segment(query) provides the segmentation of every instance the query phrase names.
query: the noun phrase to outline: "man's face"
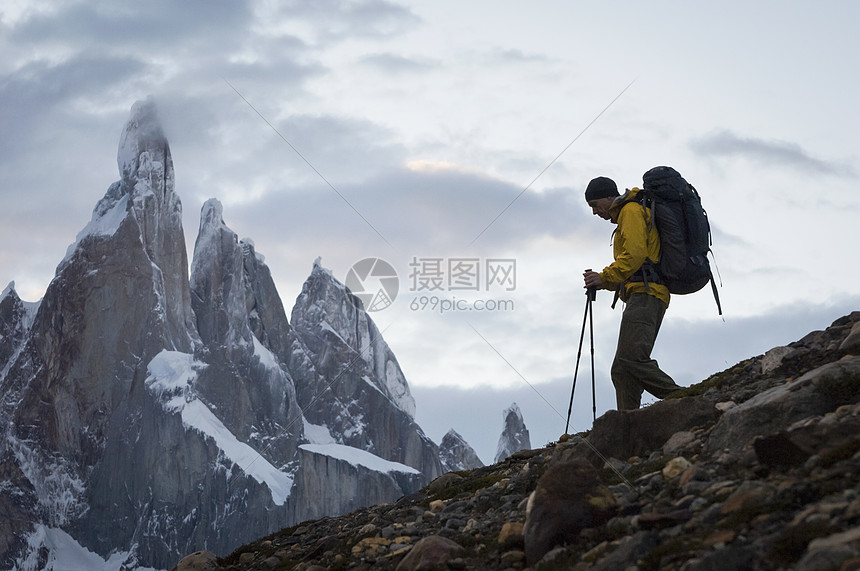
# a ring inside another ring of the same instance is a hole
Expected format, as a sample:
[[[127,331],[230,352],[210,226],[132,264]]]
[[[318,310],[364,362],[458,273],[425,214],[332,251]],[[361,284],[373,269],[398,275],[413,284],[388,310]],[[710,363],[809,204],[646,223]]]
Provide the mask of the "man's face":
[[[588,201],[588,204],[592,209],[593,214],[605,220],[611,220],[609,209],[615,199],[611,197],[604,198]]]

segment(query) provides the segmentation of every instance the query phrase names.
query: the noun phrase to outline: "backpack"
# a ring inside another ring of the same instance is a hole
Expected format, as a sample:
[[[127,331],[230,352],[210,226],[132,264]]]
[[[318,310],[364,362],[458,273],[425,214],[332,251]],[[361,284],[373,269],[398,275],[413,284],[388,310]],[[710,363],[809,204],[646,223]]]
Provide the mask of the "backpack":
[[[656,225],[661,241],[661,254],[659,263],[651,262],[659,277],[659,281],[669,289],[670,293],[682,295],[697,292],[710,282],[720,316],[722,312],[716,284],[707,257],[712,244],[707,214],[703,208],[698,192],[673,168],[666,166],[657,166],[643,174],[643,188],[635,199],[651,210],[651,223]]]

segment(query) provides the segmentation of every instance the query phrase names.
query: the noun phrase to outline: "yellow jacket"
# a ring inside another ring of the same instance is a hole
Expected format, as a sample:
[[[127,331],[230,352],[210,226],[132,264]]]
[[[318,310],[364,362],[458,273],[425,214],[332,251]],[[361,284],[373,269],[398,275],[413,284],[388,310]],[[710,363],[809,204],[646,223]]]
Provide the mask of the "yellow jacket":
[[[613,250],[615,261],[599,273],[605,289],[616,290],[622,283],[621,298],[626,301],[632,293],[647,293],[661,299],[668,307],[670,294],[666,286],[649,282],[648,287],[642,281],[626,281],[640,268],[647,258],[658,263],[660,255],[660,239],[656,227],[650,223],[650,210],[633,200],[641,189],[633,188],[614,202],[610,208],[610,218],[618,224],[613,243]]]

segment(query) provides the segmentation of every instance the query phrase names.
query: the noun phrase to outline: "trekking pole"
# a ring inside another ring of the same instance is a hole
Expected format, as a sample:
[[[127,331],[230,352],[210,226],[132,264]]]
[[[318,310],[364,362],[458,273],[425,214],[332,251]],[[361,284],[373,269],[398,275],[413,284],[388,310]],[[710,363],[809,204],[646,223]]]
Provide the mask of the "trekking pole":
[[[596,401],[595,378],[594,355],[593,317],[593,301],[595,301],[597,292],[595,287],[591,287],[586,290],[589,319],[590,344],[591,362],[591,376],[592,386],[593,408],[593,421],[596,421]]]
[[[586,293],[586,303],[578,349],[572,388],[565,430],[565,434],[567,434],[571,415],[576,383],[584,338],[586,324],[588,320],[591,308],[591,302],[596,292],[595,288],[587,288]],[[593,329],[592,331],[592,356],[593,354]],[[593,356],[592,358],[592,376],[593,374]],[[585,271],[591,271],[590,269]]]

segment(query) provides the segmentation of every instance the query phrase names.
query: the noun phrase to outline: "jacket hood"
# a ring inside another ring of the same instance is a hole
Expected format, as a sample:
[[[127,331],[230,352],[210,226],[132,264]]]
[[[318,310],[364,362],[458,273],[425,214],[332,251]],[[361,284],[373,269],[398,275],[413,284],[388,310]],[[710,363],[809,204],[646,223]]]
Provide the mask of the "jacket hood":
[[[636,186],[630,189],[626,189],[625,193],[616,198],[611,205],[609,209],[610,215],[616,220],[622,207],[629,202],[636,201],[638,195],[642,190]]]

